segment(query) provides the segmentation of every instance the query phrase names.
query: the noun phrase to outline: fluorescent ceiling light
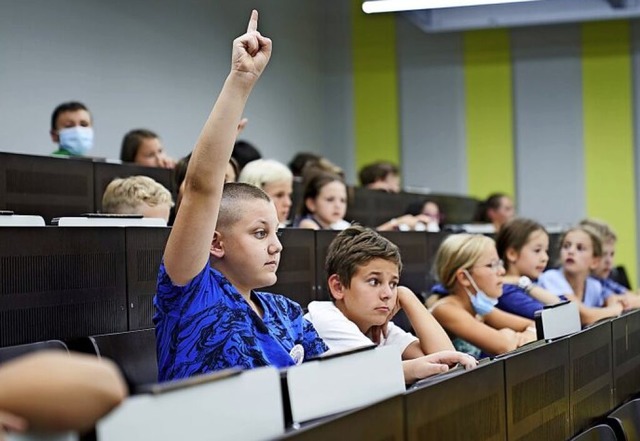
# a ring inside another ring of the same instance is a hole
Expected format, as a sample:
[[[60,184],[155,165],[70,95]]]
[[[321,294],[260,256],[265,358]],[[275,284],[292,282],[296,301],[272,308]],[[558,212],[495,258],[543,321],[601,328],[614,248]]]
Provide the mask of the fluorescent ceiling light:
[[[433,9],[483,5],[526,2],[536,0],[372,0],[363,2],[362,9],[367,14],[373,13],[392,12],[415,10]]]

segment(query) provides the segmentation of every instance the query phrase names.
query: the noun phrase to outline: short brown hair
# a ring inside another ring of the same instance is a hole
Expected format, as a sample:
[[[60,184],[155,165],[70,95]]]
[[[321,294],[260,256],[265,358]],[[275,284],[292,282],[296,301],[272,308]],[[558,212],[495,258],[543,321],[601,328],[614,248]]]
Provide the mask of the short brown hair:
[[[386,161],[380,161],[364,166],[359,173],[359,178],[363,187],[379,181],[384,181],[388,175],[399,175],[399,168],[393,163]]]
[[[530,236],[533,232],[540,231],[547,233],[543,226],[539,223],[533,220],[524,218],[514,218],[502,226],[496,237],[496,248],[499,256],[505,263],[505,268],[508,269],[510,264],[506,258],[506,252],[510,247],[519,253],[522,248],[527,244]]]
[[[352,278],[359,268],[374,259],[379,258],[395,263],[400,273],[402,269],[402,263],[399,248],[389,240],[372,229],[358,225],[353,225],[339,233],[330,244],[325,262],[325,268],[328,276],[336,274],[343,285],[348,288]]]
[[[120,160],[124,162],[134,162],[142,142],[146,139],[159,139],[159,136],[153,131],[146,129],[135,129],[128,132],[124,137],[122,141],[121,147]]]

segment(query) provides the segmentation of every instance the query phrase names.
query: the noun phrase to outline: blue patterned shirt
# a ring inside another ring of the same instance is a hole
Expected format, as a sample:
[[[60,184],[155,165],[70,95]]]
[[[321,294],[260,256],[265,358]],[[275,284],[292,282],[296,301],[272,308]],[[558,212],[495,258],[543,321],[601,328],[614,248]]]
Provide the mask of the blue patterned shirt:
[[[184,286],[177,286],[172,283],[162,262],[159,270],[157,292],[154,301],[156,312],[154,319],[156,331],[159,381],[167,381],[233,367],[247,369],[269,365],[281,368],[297,364],[290,354],[295,345],[294,354],[303,348],[305,360],[322,354],[328,349],[310,322],[304,319],[301,307],[296,303],[280,295],[252,291],[252,300],[261,305],[264,312],[262,319],[258,316],[231,283],[219,272],[207,265],[191,282]]]

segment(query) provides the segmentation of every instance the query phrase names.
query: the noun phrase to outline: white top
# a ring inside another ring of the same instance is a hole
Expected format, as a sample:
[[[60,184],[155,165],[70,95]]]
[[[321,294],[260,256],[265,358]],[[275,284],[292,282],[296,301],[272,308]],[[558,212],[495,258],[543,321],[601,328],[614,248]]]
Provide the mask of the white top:
[[[327,354],[349,350],[373,344],[372,340],[370,339],[360,331],[356,324],[351,321],[330,301],[313,301],[308,306],[308,312],[304,317],[312,323],[320,336],[324,341],[330,350]],[[418,341],[418,338],[389,322],[387,329],[387,337],[382,339],[378,346],[398,346],[402,354],[408,346],[415,341]]]

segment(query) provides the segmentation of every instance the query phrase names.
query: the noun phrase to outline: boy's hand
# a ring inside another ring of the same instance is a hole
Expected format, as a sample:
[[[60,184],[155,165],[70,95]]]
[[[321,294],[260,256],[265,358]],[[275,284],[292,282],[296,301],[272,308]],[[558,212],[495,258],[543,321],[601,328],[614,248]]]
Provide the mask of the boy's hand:
[[[261,74],[268,63],[271,55],[272,43],[270,39],[262,36],[257,30],[258,24],[258,12],[253,9],[246,33],[233,41],[232,64],[231,71],[252,76],[254,81],[258,79]]]
[[[424,356],[425,361],[427,361],[431,363],[442,364],[452,367],[460,363],[467,370],[475,368],[478,364],[475,358],[467,354],[456,351],[445,350]]]

